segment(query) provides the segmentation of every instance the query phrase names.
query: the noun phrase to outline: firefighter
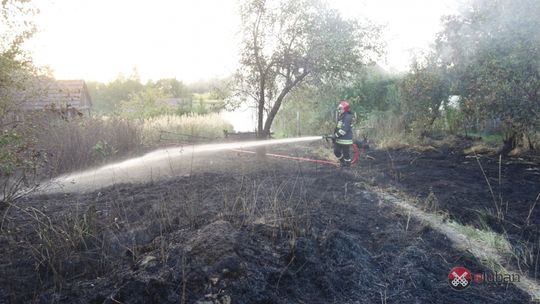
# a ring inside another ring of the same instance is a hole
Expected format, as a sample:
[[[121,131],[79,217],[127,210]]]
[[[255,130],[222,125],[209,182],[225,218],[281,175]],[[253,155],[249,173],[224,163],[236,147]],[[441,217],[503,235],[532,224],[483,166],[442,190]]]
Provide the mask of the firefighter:
[[[339,160],[342,167],[350,167],[351,161],[350,149],[353,143],[352,132],[352,128],[353,116],[350,111],[350,106],[347,100],[343,100],[339,103],[338,108],[339,114],[336,127],[334,133],[335,140],[334,145],[334,154]]]

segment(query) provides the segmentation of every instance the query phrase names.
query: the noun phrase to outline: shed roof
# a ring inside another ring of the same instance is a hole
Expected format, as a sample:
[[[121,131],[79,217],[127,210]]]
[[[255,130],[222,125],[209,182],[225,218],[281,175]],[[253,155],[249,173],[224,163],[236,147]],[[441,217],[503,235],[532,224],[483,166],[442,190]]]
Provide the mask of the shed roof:
[[[29,87],[21,93],[22,104],[21,105],[22,109],[29,110],[35,110],[44,108],[53,105],[60,108],[72,107],[78,110],[84,110],[88,109],[93,105],[84,80],[67,80],[39,79],[34,82],[31,87]]]

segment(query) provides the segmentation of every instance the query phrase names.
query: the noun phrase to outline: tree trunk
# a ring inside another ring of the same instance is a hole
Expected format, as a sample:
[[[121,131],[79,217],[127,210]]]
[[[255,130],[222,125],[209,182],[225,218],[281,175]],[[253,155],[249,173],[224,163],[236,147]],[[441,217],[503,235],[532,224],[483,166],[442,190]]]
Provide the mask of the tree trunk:
[[[527,139],[530,151],[531,150],[536,150],[536,148],[532,139],[531,138],[530,134],[527,134]]]
[[[275,103],[270,112],[265,122],[264,127],[263,134],[268,138],[270,134],[272,124],[278,112],[285,97],[291,90],[293,88],[307,76],[310,72],[305,71],[298,76],[295,80],[284,87],[282,91],[277,98]]]
[[[257,136],[258,139],[262,139],[266,138],[263,133],[263,121],[264,117],[265,93],[265,83],[264,78],[261,74],[261,78],[259,92],[259,96],[257,113],[258,117]]]
[[[523,137],[523,133],[519,131],[513,130],[509,132],[511,133],[507,135],[506,135],[504,139],[503,140],[503,145],[501,153],[504,155],[506,155],[511,151],[517,147],[519,146],[519,139]]]
[[[259,102],[258,113],[258,121],[257,134],[257,138],[262,139],[266,137],[264,136],[263,131],[264,133],[263,127],[264,109],[264,104],[261,102]]]
[[[424,125],[423,129],[420,133],[420,138],[422,139],[430,135],[431,134],[431,130],[434,123],[434,122],[438,116],[439,115],[432,115],[429,119],[429,121]]]
[[[269,137],[271,130],[270,130],[274,119],[277,113],[281,106],[283,99],[288,92],[290,91],[290,87],[285,87],[281,94],[279,95],[266,120],[265,123],[263,132],[267,138]]]

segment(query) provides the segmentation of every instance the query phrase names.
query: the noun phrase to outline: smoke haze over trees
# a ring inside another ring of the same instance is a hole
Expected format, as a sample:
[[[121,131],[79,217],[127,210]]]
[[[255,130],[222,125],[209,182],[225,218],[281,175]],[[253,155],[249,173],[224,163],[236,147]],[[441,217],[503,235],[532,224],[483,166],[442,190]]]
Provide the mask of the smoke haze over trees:
[[[400,75],[390,75],[376,67],[367,69],[355,68],[343,79],[317,86],[305,87],[303,91],[292,96],[295,101],[285,106],[283,115],[285,120],[294,119],[296,111],[308,117],[302,120],[303,127],[311,127],[318,131],[329,126],[314,122],[331,120],[336,101],[342,98],[351,100],[353,110],[358,111],[364,119],[371,118],[379,122],[381,117],[394,117],[397,123],[394,132],[406,132],[420,137],[434,132],[445,131],[481,134],[488,133],[500,134],[503,138],[506,151],[515,148],[537,148],[540,108],[540,2],[532,0],[499,0],[493,1],[475,0],[466,3],[461,14],[443,17],[443,30],[438,34],[431,50],[423,54],[417,54],[408,72]],[[278,123],[277,128],[287,128],[285,123]]]
[[[534,148],[529,138],[538,130],[540,103],[540,22],[538,18],[540,11],[540,2],[532,0],[521,0],[515,1],[501,0],[493,1],[475,0],[458,16],[449,16],[444,19],[444,30],[439,33],[432,52],[413,65],[413,69],[405,77],[402,83],[403,102],[414,106],[415,120],[425,121],[424,128],[429,129],[440,115],[439,108],[447,106],[449,96],[454,95],[459,96],[459,104],[463,117],[463,128],[467,131],[480,131],[489,125],[494,126],[503,133],[508,150],[519,145]]]

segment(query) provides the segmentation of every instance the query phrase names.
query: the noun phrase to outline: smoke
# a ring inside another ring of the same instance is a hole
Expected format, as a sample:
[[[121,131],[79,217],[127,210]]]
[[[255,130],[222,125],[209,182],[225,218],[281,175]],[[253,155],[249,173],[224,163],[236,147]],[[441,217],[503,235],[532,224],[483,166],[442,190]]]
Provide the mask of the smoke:
[[[488,49],[492,52],[497,52],[501,55],[506,56],[513,52],[519,52],[526,48],[534,54],[538,54],[538,47],[540,43],[540,1],[536,0],[473,0],[463,3],[459,10],[462,14],[444,17],[445,29],[438,36],[438,52],[440,57],[448,59],[450,63],[458,56],[462,59],[469,59],[475,56],[480,52]]]

